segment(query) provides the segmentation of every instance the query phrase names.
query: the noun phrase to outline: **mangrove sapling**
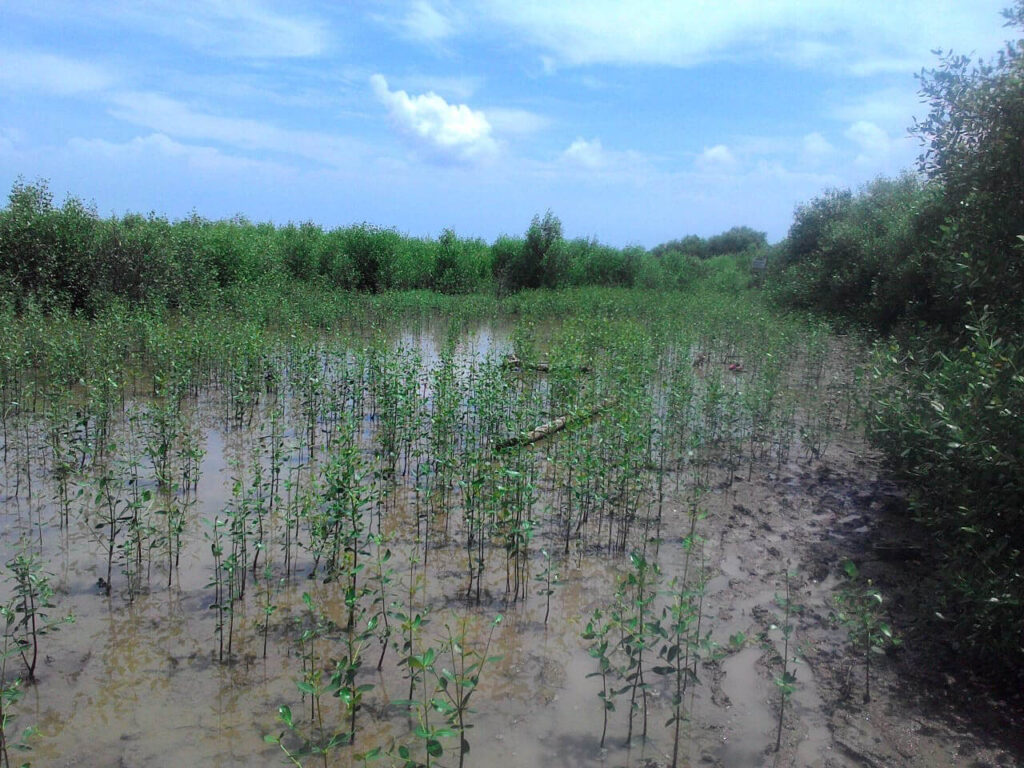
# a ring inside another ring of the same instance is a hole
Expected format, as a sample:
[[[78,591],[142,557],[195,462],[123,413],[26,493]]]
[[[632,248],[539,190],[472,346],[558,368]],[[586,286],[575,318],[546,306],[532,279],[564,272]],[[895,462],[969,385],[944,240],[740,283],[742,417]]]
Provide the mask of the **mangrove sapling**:
[[[270,480],[264,481],[264,469],[261,457],[257,456],[253,461],[253,477],[251,485],[251,494],[246,497],[243,507],[249,526],[253,529],[250,535],[253,540],[253,552],[250,567],[254,581],[258,575],[258,567],[260,556],[265,548],[265,521],[271,511],[271,497],[269,492]]]
[[[885,647],[899,645],[899,640],[883,617],[883,597],[870,579],[863,579],[856,565],[847,559],[842,565],[847,581],[835,597],[836,609],[835,618],[846,627],[851,644],[863,654],[865,673],[865,687],[863,701],[866,705],[871,699],[871,657],[873,653],[882,651]]]
[[[48,431],[48,441],[51,453],[52,473],[57,483],[57,500],[60,517],[60,524],[63,529],[68,529],[71,501],[70,480],[77,464],[73,447],[72,410],[70,400],[65,394],[57,394],[50,398],[50,406],[47,411]]]
[[[424,684],[422,700],[407,701],[397,701],[392,703],[401,706],[405,706],[416,715],[416,724],[413,734],[424,743],[425,759],[422,763],[414,759],[412,751],[405,745],[398,745],[397,753],[403,762],[404,768],[430,768],[433,759],[442,757],[444,750],[442,740],[457,737],[456,731],[446,725],[441,727],[431,725],[430,714],[433,710],[443,711],[448,703],[433,695],[437,693],[436,686],[432,691]],[[410,666],[422,680],[429,674],[438,680],[436,665],[440,657],[436,649],[429,647],[421,654],[410,656]]]
[[[277,609],[277,605],[272,602],[274,590],[273,573],[273,569],[269,562],[264,566],[262,587],[263,589],[262,620],[263,659],[267,658],[269,628],[271,619]]]
[[[776,602],[783,611],[783,622],[780,628],[783,638],[783,651],[781,656],[782,668],[781,674],[773,680],[780,694],[775,751],[779,752],[781,745],[781,739],[786,705],[795,691],[796,681],[796,672],[790,663],[796,660],[789,657],[790,642],[794,627],[790,622],[791,614],[799,608],[792,602],[791,589],[792,575],[787,571],[785,575],[785,597],[776,595]]]
[[[152,491],[148,488],[142,488],[139,471],[140,463],[135,453],[134,436],[130,434],[127,443],[129,455],[125,461],[118,463],[118,469],[127,475],[127,489],[128,495],[124,512],[126,535],[120,545],[122,551],[123,567],[129,601],[133,601],[142,585],[143,554],[147,553],[151,564],[154,528],[148,514],[152,505]]]
[[[363,665],[363,651],[375,635],[380,616],[366,608],[362,599],[370,592],[365,590],[357,597],[346,595],[346,603],[349,603],[349,622],[345,630],[342,644],[343,652],[337,660],[328,684],[328,689],[333,696],[341,700],[348,720],[349,729],[346,735],[346,743],[354,744],[356,740],[356,718],[365,694],[374,688],[373,684],[358,684],[356,678]]]
[[[324,695],[331,695],[338,691],[333,677],[324,682],[319,641],[338,628],[320,609],[308,593],[303,593],[302,600],[306,608],[306,616],[300,620],[302,624],[298,640],[299,654],[302,661],[302,679],[296,681],[296,687],[304,697],[309,695],[310,707],[310,720],[308,728],[304,729],[294,716],[291,708],[287,705],[278,706],[278,719],[286,729],[276,734],[268,734],[263,737],[266,742],[278,745],[292,764],[301,768],[303,759],[317,756],[326,768],[331,753],[349,743],[349,732],[340,730],[329,733],[326,726],[321,701]],[[299,743],[298,747],[289,746],[286,742],[286,734]]]
[[[11,711],[22,696],[22,680],[17,677],[9,678],[7,668],[7,661],[21,652],[19,644],[14,641],[14,625],[18,620],[14,605],[0,605],[0,618],[4,624],[4,629],[0,643],[0,768],[11,768],[10,750],[25,751],[30,749],[28,741],[36,732],[35,727],[25,728],[16,740],[12,740],[8,732],[11,723],[15,716]],[[22,763],[20,768],[27,768],[29,763]]]
[[[92,481],[96,490],[94,499],[95,511],[94,521],[90,521],[93,533],[105,547],[107,560],[106,579],[99,579],[100,586],[108,597],[111,595],[112,567],[115,552],[118,547],[118,539],[124,527],[131,519],[131,513],[127,511],[127,502],[120,497],[120,485],[112,467],[108,468]]]
[[[701,684],[696,672],[696,663],[691,667],[691,659],[695,660],[699,652],[700,636],[699,620],[702,610],[702,584],[694,587],[686,583],[685,579],[674,577],[667,588],[668,603],[662,610],[661,620],[656,623],[653,628],[661,643],[657,654],[666,664],[653,666],[653,672],[670,678],[672,686],[672,714],[665,726],[674,726],[672,768],[677,768],[678,762],[681,724],[686,717],[683,707],[685,693],[691,683]]]
[[[414,700],[416,683],[423,681],[418,669],[411,661],[425,625],[429,623],[428,613],[429,609],[425,604],[421,609],[416,606],[416,595],[424,589],[423,576],[415,573],[416,557],[414,553],[409,559],[408,587],[404,604],[395,607],[392,615],[399,623],[399,638],[396,638],[395,644],[401,658],[398,665],[406,667],[409,681],[408,701]],[[400,638],[401,646],[397,645]]]
[[[223,662],[225,649],[224,626],[225,613],[230,610],[229,602],[231,598],[227,593],[227,585],[224,580],[228,570],[225,566],[225,554],[223,529],[229,524],[229,520],[216,516],[213,521],[209,522],[211,530],[204,534],[209,542],[213,561],[213,580],[205,586],[214,588],[214,601],[208,608],[217,611],[217,619],[215,629],[218,639],[218,660]]]
[[[382,668],[385,656],[389,645],[392,632],[390,617],[392,613],[392,603],[390,587],[395,575],[394,569],[388,564],[392,557],[392,550],[385,545],[385,537],[380,534],[376,534],[371,538],[375,548],[374,571],[370,578],[374,585],[372,589],[380,631],[378,635],[380,641],[381,649],[376,668],[379,672]]]
[[[541,548],[541,554],[544,559],[545,566],[543,570],[533,578],[538,582],[544,586],[539,590],[539,594],[545,597],[545,604],[544,625],[547,626],[549,618],[551,597],[554,593],[554,587],[558,585],[560,576],[559,572],[553,566],[550,554],[547,549]]]
[[[655,637],[649,612],[656,597],[660,571],[656,562],[652,562],[639,552],[633,552],[630,556],[631,570],[621,579],[616,595],[616,603],[611,615],[621,634],[620,645],[626,657],[622,672],[628,685],[622,691],[630,691],[630,709],[626,745],[632,742],[634,714],[642,707],[643,717],[642,736],[646,739],[648,726],[648,686],[644,676],[646,665],[645,652],[653,643]]]
[[[616,648],[610,643],[609,636],[614,626],[611,620],[599,609],[595,609],[581,637],[590,642],[588,649],[588,654],[598,662],[598,671],[587,675],[587,677],[601,676],[601,689],[598,694],[602,702],[603,723],[599,748],[603,749],[607,733],[608,713],[614,710],[614,698],[616,691],[609,687],[609,674],[614,672],[611,656]]]
[[[54,607],[53,599],[54,591],[49,582],[50,574],[44,571],[41,561],[36,555],[23,550],[7,563],[8,579],[13,585],[14,603],[7,610],[6,632],[17,649],[25,665],[27,681],[34,682],[39,652],[40,638],[58,628],[60,624],[74,621],[72,616],[54,620],[49,617],[47,610]]]
[[[465,757],[471,750],[465,733],[474,726],[466,721],[466,716],[473,711],[469,707],[470,699],[478,687],[481,674],[485,666],[499,661],[502,657],[488,655],[495,630],[502,620],[502,614],[497,614],[491,623],[486,643],[482,652],[468,649],[466,643],[466,618],[461,619],[457,632],[453,632],[450,625],[446,625],[447,638],[444,649],[451,661],[451,669],[443,666],[437,675],[437,690],[444,698],[440,701],[435,700],[431,702],[435,709],[445,715],[448,722],[455,730],[460,739],[459,768],[463,768]]]
[[[162,538],[157,539],[153,542],[154,546],[163,545],[166,555],[167,581],[167,587],[170,588],[173,582],[173,577],[180,561],[181,541],[185,526],[188,500],[179,503],[174,486],[170,489],[160,492],[160,506],[153,513],[159,518],[163,517],[164,523]]]

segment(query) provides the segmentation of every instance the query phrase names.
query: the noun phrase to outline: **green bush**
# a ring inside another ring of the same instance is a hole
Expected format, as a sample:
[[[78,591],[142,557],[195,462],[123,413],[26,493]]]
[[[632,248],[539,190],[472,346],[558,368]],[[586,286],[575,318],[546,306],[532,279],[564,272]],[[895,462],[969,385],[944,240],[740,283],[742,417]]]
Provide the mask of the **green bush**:
[[[882,389],[874,410],[872,436],[886,450],[894,467],[914,485],[916,515],[934,533],[935,571],[944,587],[934,606],[948,626],[950,638],[964,655],[999,674],[1024,670],[1024,420],[1024,345],[1000,332],[993,316],[985,311],[965,328],[967,339],[963,346],[948,352],[911,351],[892,343],[882,349],[877,370]]]

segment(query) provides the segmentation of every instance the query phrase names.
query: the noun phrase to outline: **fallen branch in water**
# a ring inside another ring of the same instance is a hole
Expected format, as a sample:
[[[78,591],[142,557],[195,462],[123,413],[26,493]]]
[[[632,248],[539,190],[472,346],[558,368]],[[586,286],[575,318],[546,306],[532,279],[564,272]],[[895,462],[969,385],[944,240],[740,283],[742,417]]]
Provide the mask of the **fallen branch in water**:
[[[532,363],[522,361],[513,354],[509,354],[505,358],[503,362],[504,367],[510,368],[516,370],[530,370],[538,372],[547,373],[551,371],[552,367],[550,363],[541,361]],[[582,365],[574,369],[582,373],[586,373],[590,372],[590,367],[586,365]]]
[[[510,447],[535,443],[565,428],[568,424],[580,421],[587,421],[616,404],[615,398],[606,398],[594,407],[584,412],[573,414],[568,414],[543,424],[530,431],[499,441],[496,445],[496,450],[502,450]]]

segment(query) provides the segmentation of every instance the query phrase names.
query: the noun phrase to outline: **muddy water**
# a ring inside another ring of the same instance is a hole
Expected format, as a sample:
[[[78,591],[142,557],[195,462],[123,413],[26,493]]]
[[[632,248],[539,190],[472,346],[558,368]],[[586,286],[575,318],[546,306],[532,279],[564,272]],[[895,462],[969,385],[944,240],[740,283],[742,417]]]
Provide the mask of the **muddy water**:
[[[32,757],[35,765],[88,766],[274,765],[285,762],[282,752],[263,738],[282,729],[274,716],[286,703],[305,724],[311,702],[295,686],[304,669],[297,642],[304,621],[303,592],[340,625],[346,610],[341,585],[314,578],[311,555],[301,551],[291,573],[282,573],[281,533],[261,555],[274,576],[251,575],[246,597],[235,604],[232,652],[221,659],[214,596],[209,522],[224,515],[268,431],[269,405],[261,405],[250,429],[232,429],[223,423],[219,394],[207,392],[189,415],[204,452],[194,506],[188,511],[179,566],[168,572],[161,548],[148,555],[143,586],[131,596],[115,563],[112,596],[106,597],[99,580],[106,577],[105,542],[93,516],[86,516],[93,490],[85,486],[67,531],[57,525],[53,477],[42,449],[5,470],[3,531],[5,555],[24,545],[40,549],[56,591],[51,617],[74,615],[74,621],[43,637],[38,683],[26,687],[16,724],[38,726]],[[493,617],[502,614],[489,654],[501,657],[484,668],[469,718],[467,764],[482,766],[666,765],[673,753],[669,687],[649,673],[649,735],[640,739],[643,711],[635,712],[634,739],[627,744],[628,694],[619,696],[601,749],[602,709],[597,667],[580,636],[589,614],[609,603],[617,578],[629,567],[625,555],[589,548],[555,558],[559,574],[545,625],[546,599],[534,580],[527,601],[506,601],[504,569],[491,566],[485,574],[481,602],[466,601],[467,557],[459,530],[433,529],[425,552],[414,542],[416,497],[409,489],[395,493],[379,532],[387,536],[394,572],[389,602],[402,603],[413,584],[413,604],[430,619],[415,648],[440,647],[449,632],[466,631],[465,647],[482,650]],[[782,543],[777,533],[754,535],[729,523],[737,507],[754,507],[765,493],[757,482],[724,485],[718,469],[701,531],[706,543],[704,622],[719,650],[705,650],[697,685],[687,694],[681,763],[744,767],[765,765],[778,717],[770,657],[779,644],[778,634],[753,639],[779,588],[778,569],[763,567],[763,549]],[[391,702],[408,696],[408,677],[395,647],[388,648],[381,671],[374,670],[381,646],[370,640],[359,682],[372,686],[358,715],[357,749],[415,743],[416,720]],[[667,580],[684,569],[680,532],[689,527],[684,497],[666,499],[661,542],[631,539],[631,547],[649,547]],[[510,349],[506,331],[484,327],[462,338],[456,352],[466,362]],[[820,761],[824,736],[813,703],[804,699],[796,720],[812,722],[798,738],[802,766]],[[398,344],[418,351],[428,372],[441,355],[442,333],[420,332],[401,335]],[[560,554],[557,530],[542,528],[535,533],[529,570],[532,578],[543,571],[542,546]],[[341,651],[341,631],[332,631],[316,664],[327,671]],[[310,471],[314,462],[294,445],[285,469]],[[341,702],[324,697],[324,720],[341,728]],[[458,741],[448,738],[440,765],[458,765]],[[334,754],[331,764],[352,764],[352,748]],[[739,632],[750,637],[748,645],[730,649],[729,638]],[[264,604],[273,603],[264,655]],[[542,479],[538,508],[549,504]],[[443,718],[432,712],[430,726],[439,727]],[[128,441],[127,426],[120,425],[119,439]],[[29,478],[34,486],[31,500],[24,491]],[[154,486],[143,470],[141,484]],[[665,487],[677,486],[671,472]]]

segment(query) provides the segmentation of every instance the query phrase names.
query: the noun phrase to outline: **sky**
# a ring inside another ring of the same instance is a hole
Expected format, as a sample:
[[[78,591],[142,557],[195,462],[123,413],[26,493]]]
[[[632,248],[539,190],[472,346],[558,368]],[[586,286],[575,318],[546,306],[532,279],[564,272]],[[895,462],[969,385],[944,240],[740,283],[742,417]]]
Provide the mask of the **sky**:
[[[936,48],[990,59],[1010,35],[999,12],[1010,0],[468,0],[361,0],[265,2],[258,0],[0,0],[0,184],[5,195],[16,181],[46,180],[57,204],[74,195],[104,216],[134,212],[181,218],[195,212],[211,220],[236,216],[279,224],[310,221],[329,228],[364,222],[434,238],[445,228],[490,241],[502,234],[523,234],[534,216],[550,210],[561,220],[565,236],[647,247],[689,234],[708,236],[742,224],[766,232],[772,242],[786,236],[796,206],[831,188],[856,188],[873,178],[911,169],[922,147],[907,129],[926,114],[914,75],[937,64]]]

